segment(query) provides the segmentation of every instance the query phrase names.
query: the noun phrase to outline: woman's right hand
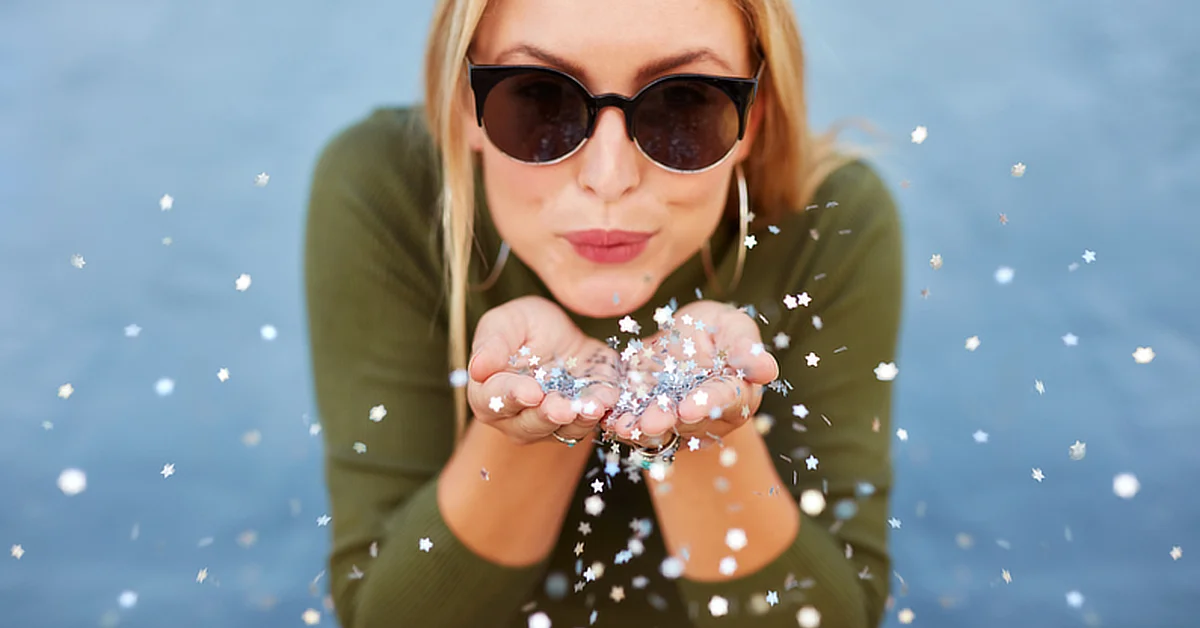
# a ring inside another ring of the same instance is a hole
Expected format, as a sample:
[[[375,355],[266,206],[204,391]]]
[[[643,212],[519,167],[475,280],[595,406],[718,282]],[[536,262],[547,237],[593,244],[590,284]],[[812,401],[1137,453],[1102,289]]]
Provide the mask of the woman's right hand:
[[[523,297],[489,310],[480,320],[475,333],[471,359],[468,365],[468,400],[475,419],[504,433],[516,442],[524,444],[543,440],[555,434],[565,439],[588,440],[600,419],[618,402],[615,372],[617,353],[603,343],[583,334],[557,304],[540,297]],[[571,397],[555,392],[546,393],[534,374],[541,367],[546,377],[555,366],[563,368],[574,377],[594,381]],[[524,373],[515,372],[522,367],[527,367]]]

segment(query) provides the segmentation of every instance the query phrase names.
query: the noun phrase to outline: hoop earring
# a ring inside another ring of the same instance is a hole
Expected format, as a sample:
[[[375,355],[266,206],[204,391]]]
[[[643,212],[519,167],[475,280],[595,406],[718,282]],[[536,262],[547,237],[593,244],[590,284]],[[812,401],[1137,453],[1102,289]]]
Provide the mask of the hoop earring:
[[[747,253],[746,242],[750,217],[748,193],[748,187],[742,166],[739,162],[734,168],[735,178],[738,192],[739,210],[739,228],[737,257],[732,280],[728,289],[729,293],[736,289],[743,274],[745,259]],[[707,239],[702,247],[702,259],[706,273],[710,281],[717,289],[718,295],[724,296],[724,292],[716,281],[717,274],[713,263],[710,243]]]
[[[470,290],[476,292],[485,291],[491,288],[497,281],[506,263],[510,253],[510,248],[507,242],[502,241],[500,249],[496,260],[488,276],[480,283],[471,286]]]

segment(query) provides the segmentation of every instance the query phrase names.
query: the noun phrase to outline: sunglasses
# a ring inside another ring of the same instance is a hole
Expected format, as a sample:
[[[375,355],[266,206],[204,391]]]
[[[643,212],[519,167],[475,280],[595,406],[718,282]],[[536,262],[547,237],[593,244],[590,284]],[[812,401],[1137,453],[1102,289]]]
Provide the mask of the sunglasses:
[[[580,149],[593,134],[601,110],[612,106],[623,112],[626,134],[644,156],[666,170],[681,173],[698,173],[714,167],[728,157],[745,134],[749,109],[755,98],[763,64],[752,79],[693,74],[670,75],[652,81],[631,98],[616,94],[592,95],[582,83],[569,74],[546,66],[469,65],[469,82],[474,93],[477,122],[493,145],[508,157],[521,163],[542,165],[562,162]]]

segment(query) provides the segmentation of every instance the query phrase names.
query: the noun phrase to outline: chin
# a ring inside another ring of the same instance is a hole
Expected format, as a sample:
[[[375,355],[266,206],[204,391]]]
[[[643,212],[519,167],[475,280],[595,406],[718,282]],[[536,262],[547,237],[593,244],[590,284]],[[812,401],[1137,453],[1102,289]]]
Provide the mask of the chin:
[[[657,281],[645,281],[645,273],[630,271],[618,278],[610,276],[593,276],[573,281],[559,281],[547,286],[559,304],[571,312],[580,316],[598,319],[617,318],[633,312],[645,305],[654,295],[661,283]],[[614,293],[618,298],[614,300]]]

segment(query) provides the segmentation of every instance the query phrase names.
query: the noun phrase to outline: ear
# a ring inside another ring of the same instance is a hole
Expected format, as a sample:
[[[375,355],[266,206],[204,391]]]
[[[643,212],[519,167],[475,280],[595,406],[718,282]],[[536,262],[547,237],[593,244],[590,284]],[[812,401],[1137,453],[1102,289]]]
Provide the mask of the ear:
[[[760,88],[753,103],[749,109],[746,130],[735,152],[735,163],[739,163],[749,157],[756,139],[761,128],[764,115],[770,96],[768,92]]]
[[[475,114],[474,101],[469,101],[465,106],[457,107],[458,111],[459,121],[463,134],[471,151],[477,153],[482,152],[486,139],[483,129],[476,119]]]

